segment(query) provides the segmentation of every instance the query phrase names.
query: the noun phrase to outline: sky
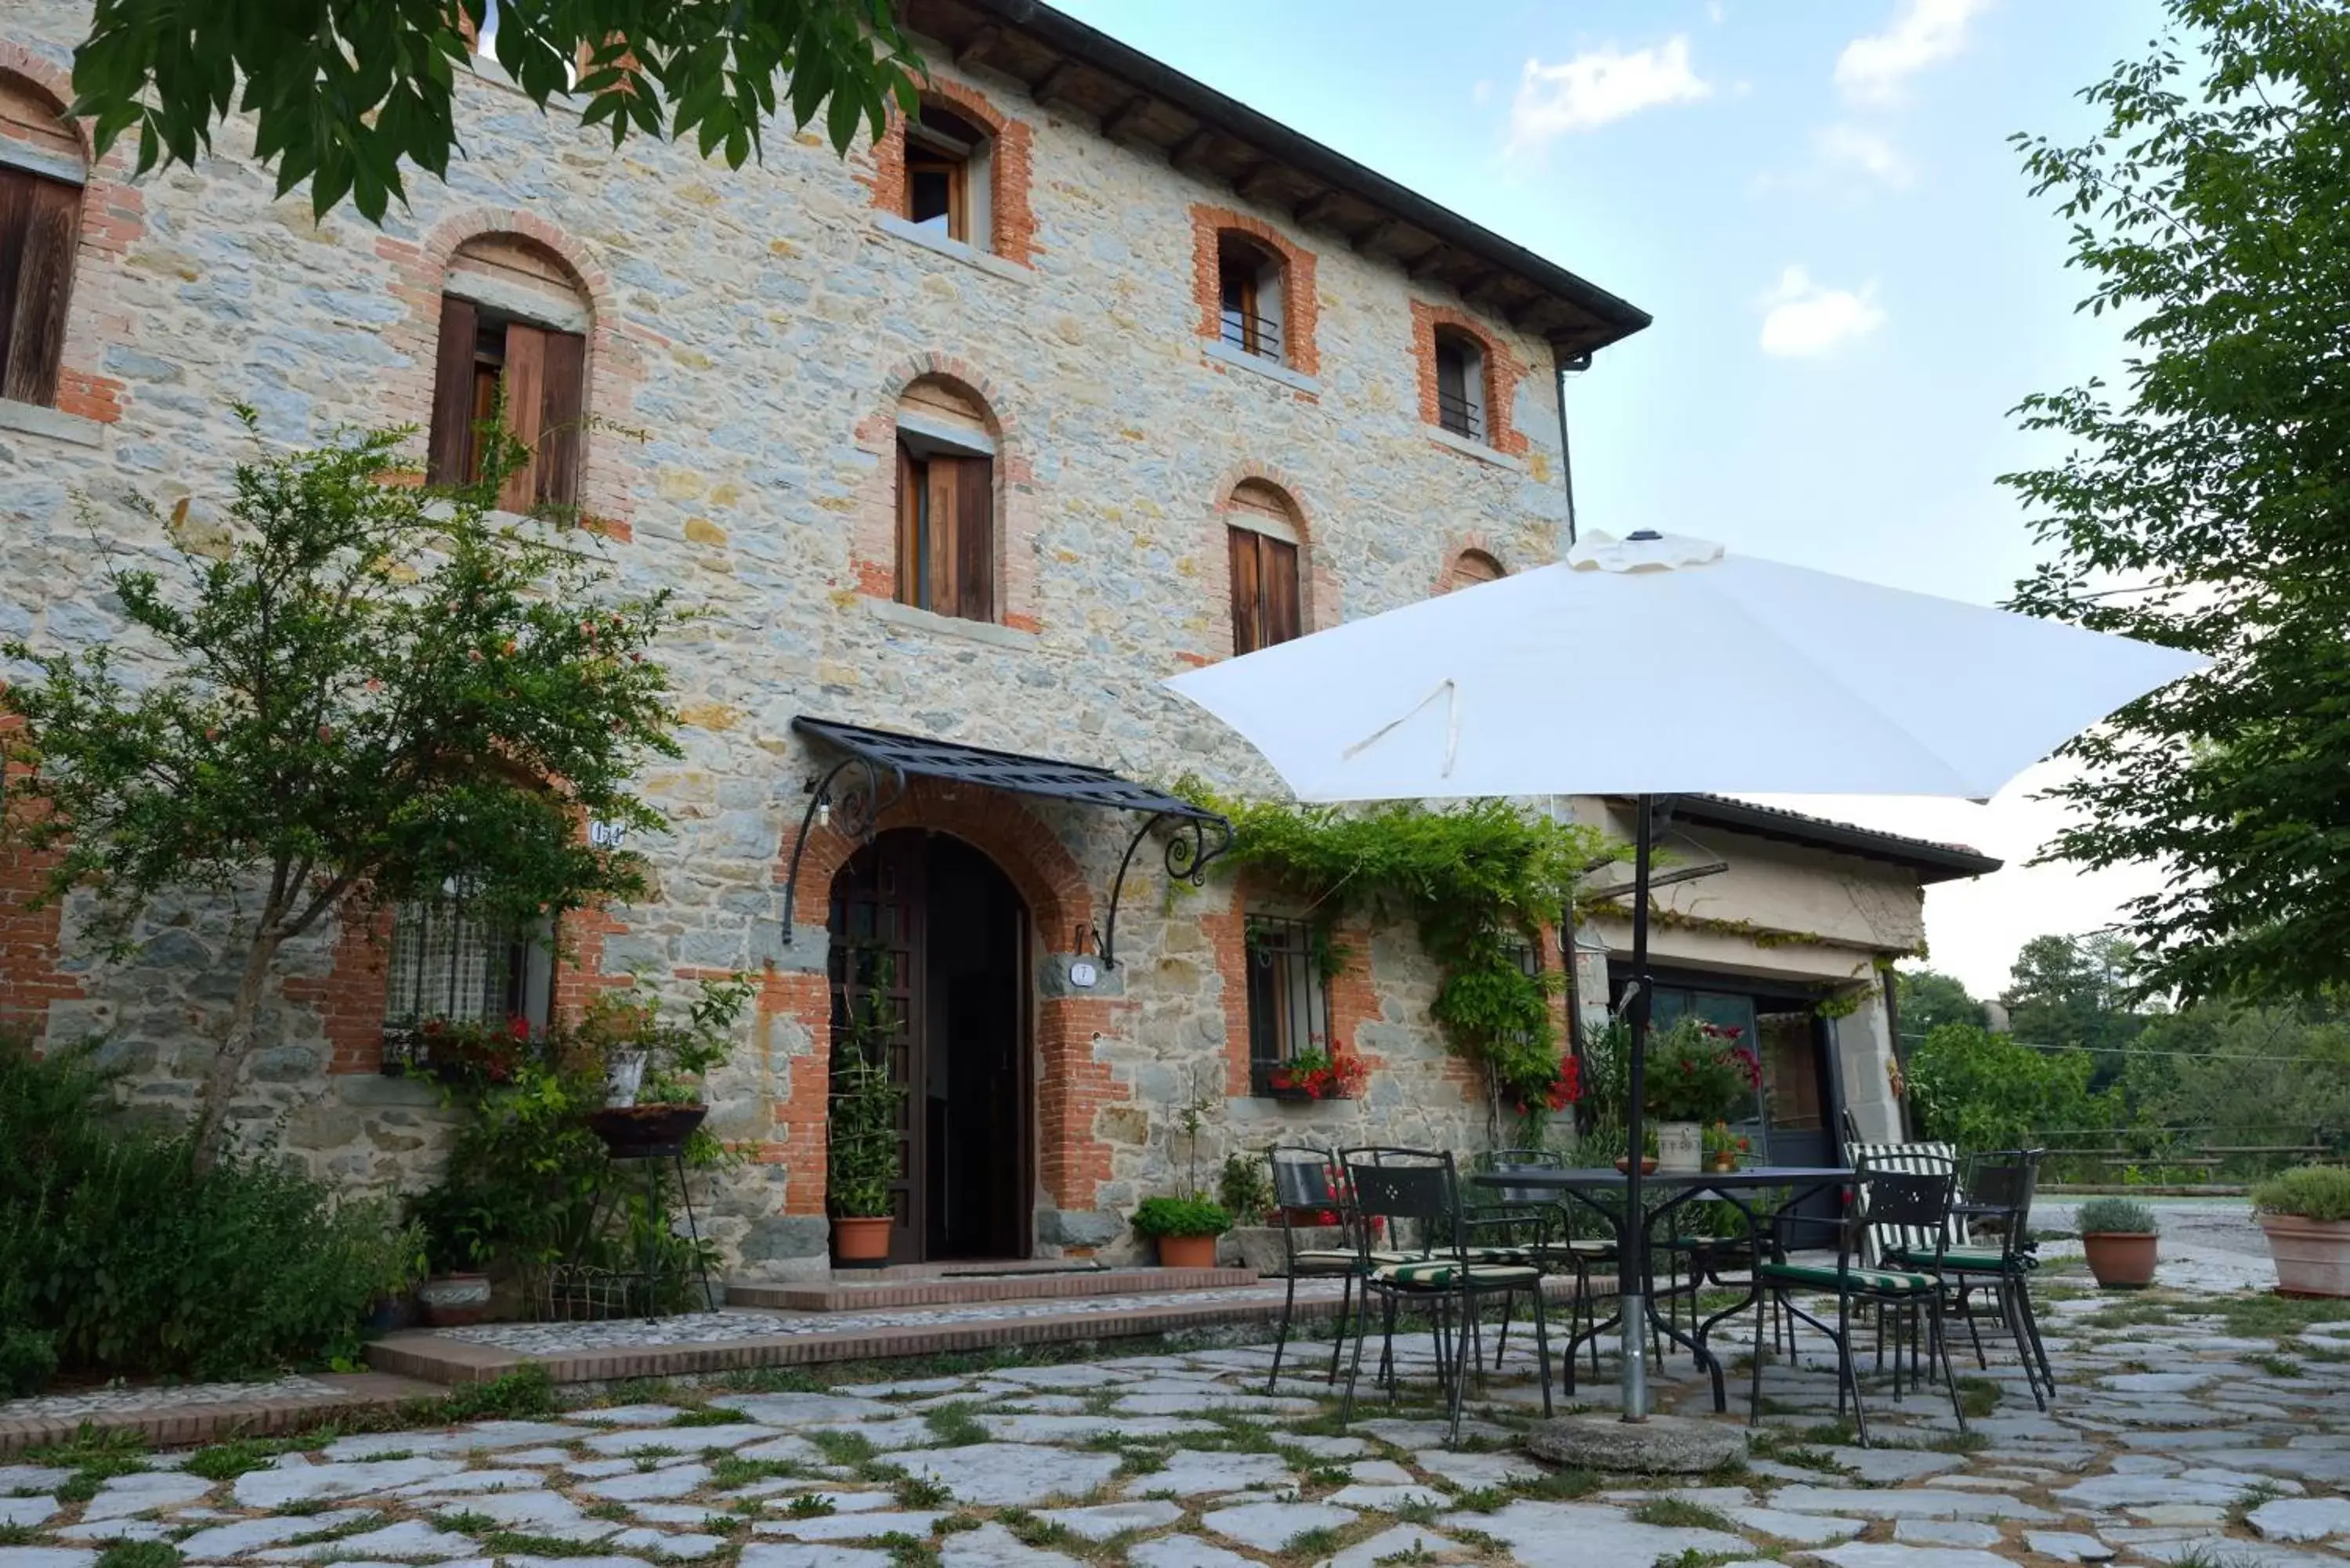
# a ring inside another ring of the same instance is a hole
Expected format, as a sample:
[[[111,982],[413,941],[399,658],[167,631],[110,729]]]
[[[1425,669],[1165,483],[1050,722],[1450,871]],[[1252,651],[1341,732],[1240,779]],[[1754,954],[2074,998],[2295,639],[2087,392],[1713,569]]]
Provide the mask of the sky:
[[[1753,554],[1981,603],[1999,603],[2038,558],[2022,509],[1996,476],[2055,460],[2062,449],[2019,431],[2009,412],[2023,396],[2116,371],[2122,349],[2111,321],[2074,313],[2085,280],[2067,266],[2067,227],[2022,175],[2014,132],[2085,140],[2095,121],[2076,95],[2160,33],[2156,0],[1058,0],[1078,16],[1625,296],[1656,320],[1569,383],[1568,408],[1579,524],[1620,535],[1641,526],[1699,535]],[[2043,763],[1988,805],[1846,797],[1767,797],[1774,804],[1985,850],[2009,861],[2002,872],[1929,890],[1930,964],[1993,996],[2029,937],[2104,928],[2154,874],[2024,865],[2064,819],[2060,806],[2033,797],[2054,774]]]

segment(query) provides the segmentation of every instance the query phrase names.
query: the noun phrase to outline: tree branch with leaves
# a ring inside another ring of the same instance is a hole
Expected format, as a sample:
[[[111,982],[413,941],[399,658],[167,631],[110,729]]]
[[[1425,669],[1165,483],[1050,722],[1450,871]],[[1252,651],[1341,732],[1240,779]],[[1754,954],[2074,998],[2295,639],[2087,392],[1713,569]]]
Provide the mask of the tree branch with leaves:
[[[99,153],[135,131],[139,170],[193,162],[210,149],[213,128],[236,111],[255,116],[256,156],[276,168],[279,196],[309,180],[314,213],[322,217],[348,197],[369,222],[380,222],[390,199],[405,200],[403,161],[445,180],[451,153],[462,151],[453,118],[456,78],[473,68],[475,38],[484,40],[506,76],[544,112],[558,98],[576,106],[582,125],[607,127],[617,150],[630,134],[695,140],[704,159],[722,150],[731,168],[764,152],[764,123],[783,112],[796,130],[821,118],[830,145],[844,155],[862,126],[879,138],[892,103],[910,114],[920,61],[896,21],[893,0],[319,0],[297,5],[283,0],[97,0],[88,36],[75,54],[73,114],[90,118]]]
[[[238,982],[200,1096],[198,1159],[213,1161],[271,978],[287,944],[392,903],[456,895],[480,920],[520,927],[643,889],[641,858],[585,831],[590,819],[633,830],[662,826],[631,784],[649,759],[677,755],[667,671],[648,655],[678,615],[667,592],[626,596],[585,529],[494,511],[499,483],[524,454],[491,423],[483,478],[452,492],[407,485],[412,430],[380,431],[316,451],[257,453],[235,470],[224,545],[134,502],[145,523],[172,541],[180,569],[168,575],[111,559],[106,572],[130,634],[82,652],[9,640],[0,650],[32,674],[0,690],[0,711],[13,715],[0,833],[50,858],[44,899],[83,894],[78,923],[116,958],[137,950],[141,913],[161,895],[194,891],[238,901]]]

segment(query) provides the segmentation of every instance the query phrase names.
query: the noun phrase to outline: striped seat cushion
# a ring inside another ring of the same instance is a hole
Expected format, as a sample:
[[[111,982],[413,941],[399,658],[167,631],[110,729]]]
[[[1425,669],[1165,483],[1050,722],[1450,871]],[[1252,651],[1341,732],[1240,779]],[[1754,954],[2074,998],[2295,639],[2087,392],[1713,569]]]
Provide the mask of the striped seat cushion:
[[[1856,1170],[1863,1168],[1918,1175],[1950,1174],[1956,1167],[1955,1145],[1929,1141],[1908,1143],[1851,1143],[1845,1146],[1847,1161]],[[1871,1225],[1863,1230],[1861,1250],[1864,1262],[1873,1266],[1902,1254],[1930,1255],[1937,1241],[1929,1227]],[[1967,1241],[1961,1219],[1954,1215],[1949,1224],[1948,1243],[1961,1246]]]
[[[1465,1248],[1468,1257],[1473,1263],[1505,1265],[1525,1265],[1533,1261],[1534,1249],[1530,1247],[1492,1245],[1486,1246],[1471,1245]]]
[[[1402,1288],[1452,1289],[1466,1285],[1481,1288],[1494,1288],[1534,1284],[1541,1279],[1540,1271],[1531,1265],[1471,1262],[1464,1267],[1456,1261],[1429,1260],[1380,1266],[1375,1272],[1375,1278],[1387,1284]]]
[[[1883,1269],[1855,1267],[1841,1275],[1834,1266],[1789,1263],[1767,1263],[1755,1271],[1762,1278],[1775,1282],[1807,1285],[1833,1291],[1844,1281],[1853,1289],[1883,1293],[1913,1293],[1932,1291],[1937,1283],[1930,1274]]]
[[[1595,1239],[1543,1242],[1527,1250],[1538,1259],[1548,1261],[1572,1261],[1593,1262],[1613,1260],[1617,1255],[1617,1247],[1613,1241]]]

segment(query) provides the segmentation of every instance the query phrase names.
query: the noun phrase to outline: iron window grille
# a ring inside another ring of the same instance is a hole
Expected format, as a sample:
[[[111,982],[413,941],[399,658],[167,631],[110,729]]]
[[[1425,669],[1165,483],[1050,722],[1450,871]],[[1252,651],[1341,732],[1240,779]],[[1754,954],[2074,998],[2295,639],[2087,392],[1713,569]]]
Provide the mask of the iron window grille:
[[[1260,1097],[1274,1094],[1271,1081],[1274,1070],[1304,1054],[1330,1054],[1329,996],[1320,946],[1306,921],[1252,914],[1246,918],[1247,986],[1252,1094]]]
[[[1221,335],[1222,341],[1253,355],[1278,361],[1282,357],[1282,331],[1281,323],[1228,302],[1222,308]]]
[[[1474,402],[1465,395],[1455,391],[1439,389],[1440,423],[1446,431],[1471,440],[1482,440],[1483,436],[1482,417]]]

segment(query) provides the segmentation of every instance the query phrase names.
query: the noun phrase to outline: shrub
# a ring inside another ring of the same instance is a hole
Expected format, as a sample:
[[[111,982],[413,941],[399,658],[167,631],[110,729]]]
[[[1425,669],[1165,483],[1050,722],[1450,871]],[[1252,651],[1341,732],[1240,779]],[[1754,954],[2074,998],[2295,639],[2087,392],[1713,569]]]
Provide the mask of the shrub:
[[[2310,1166],[2289,1170],[2254,1187],[2251,1197],[2257,1211],[2300,1217],[2317,1221],[2350,1221],[2350,1168]]]
[[[1131,1220],[1136,1233],[1148,1237],[1191,1237],[1220,1235],[1232,1227],[1232,1217],[1221,1204],[1204,1198],[1154,1197],[1139,1204]]]
[[[2146,1203],[2123,1198],[2103,1197],[2089,1199],[2082,1203],[2076,1211],[2075,1228],[2082,1235],[2103,1234],[2143,1234],[2156,1232],[2158,1227],[2155,1211]]]
[[[232,1157],[196,1175],[191,1128],[144,1128],[124,1117],[85,1048],[36,1059],[21,1043],[0,1044],[0,1379],[20,1393],[35,1388],[57,1366],[116,1376],[236,1376],[355,1355],[360,1324],[377,1299],[402,1289],[416,1274],[418,1240],[376,1202],[341,1201],[333,1185],[265,1159]]]
[[[1274,1197],[1268,1163],[1263,1154],[1232,1153],[1226,1158],[1220,1175],[1218,1195],[1222,1204],[1241,1224],[1262,1223],[1273,1206]]]

